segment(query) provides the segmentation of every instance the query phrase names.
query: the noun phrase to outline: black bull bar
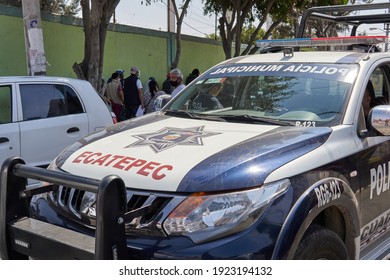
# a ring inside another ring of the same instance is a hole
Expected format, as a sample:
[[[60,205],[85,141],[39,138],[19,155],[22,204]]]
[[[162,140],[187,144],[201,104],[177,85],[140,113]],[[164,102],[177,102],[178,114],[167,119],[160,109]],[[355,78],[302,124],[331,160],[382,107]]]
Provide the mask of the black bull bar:
[[[127,209],[126,189],[123,180],[115,175],[109,175],[99,180],[78,176],[26,165],[21,158],[8,158],[1,167],[0,188],[0,259],[26,259],[30,257],[36,259],[129,259],[126,243],[125,223],[138,216],[146,214],[148,210],[148,206],[126,213]],[[32,196],[49,192],[61,185],[85,191],[97,193],[96,220],[95,237],[91,236],[41,221],[30,217],[29,206]],[[27,178],[47,183],[33,188],[27,187]]]

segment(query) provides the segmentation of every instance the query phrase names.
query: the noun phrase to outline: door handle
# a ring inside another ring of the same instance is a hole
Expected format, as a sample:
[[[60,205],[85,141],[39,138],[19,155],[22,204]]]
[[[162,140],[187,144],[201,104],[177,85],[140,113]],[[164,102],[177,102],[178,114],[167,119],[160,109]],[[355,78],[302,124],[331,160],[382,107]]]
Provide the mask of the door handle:
[[[77,127],[71,127],[73,128],[69,128],[67,131],[67,133],[71,133],[78,132],[81,130]]]
[[[0,137],[0,145],[2,143],[9,142],[9,139],[6,137]]]

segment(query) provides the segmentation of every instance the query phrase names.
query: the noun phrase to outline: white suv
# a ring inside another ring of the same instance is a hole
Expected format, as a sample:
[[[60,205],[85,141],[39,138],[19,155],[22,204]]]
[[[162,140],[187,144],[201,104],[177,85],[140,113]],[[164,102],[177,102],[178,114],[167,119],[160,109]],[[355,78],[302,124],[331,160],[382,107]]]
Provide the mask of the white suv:
[[[0,77],[0,164],[7,158],[14,156],[22,157],[30,164],[37,166],[46,166],[66,147],[80,138],[114,123],[111,113],[100,96],[87,81],[75,79],[56,77]]]

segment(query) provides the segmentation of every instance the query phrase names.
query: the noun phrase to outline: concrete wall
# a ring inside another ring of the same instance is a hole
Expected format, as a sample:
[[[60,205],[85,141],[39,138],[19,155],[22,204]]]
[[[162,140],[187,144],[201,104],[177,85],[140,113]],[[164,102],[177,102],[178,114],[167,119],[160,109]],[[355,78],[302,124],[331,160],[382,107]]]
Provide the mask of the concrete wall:
[[[106,79],[118,68],[125,69],[125,75],[129,75],[130,67],[134,65],[140,69],[143,83],[151,76],[155,76],[161,85],[168,68],[168,43],[169,37],[167,33],[159,31],[128,26],[111,24],[106,41],[103,75]],[[74,62],[82,62],[84,47],[84,36],[82,26],[82,20],[77,18],[42,13],[42,24],[45,52],[48,63],[47,70],[47,76],[55,76],[76,77],[72,67]],[[23,22],[21,9],[0,5],[0,76],[21,75],[27,75]],[[207,39],[182,35],[182,53],[179,67],[186,77],[196,67],[202,72],[206,70],[213,65],[223,60],[225,56],[220,42]]]

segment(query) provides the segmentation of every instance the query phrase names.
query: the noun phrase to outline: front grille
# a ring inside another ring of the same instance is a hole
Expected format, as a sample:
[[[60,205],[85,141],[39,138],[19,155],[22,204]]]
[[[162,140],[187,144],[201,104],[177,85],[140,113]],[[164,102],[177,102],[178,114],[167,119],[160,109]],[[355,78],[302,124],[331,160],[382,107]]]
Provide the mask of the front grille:
[[[183,196],[173,196],[172,194],[160,193],[148,193],[127,189],[127,211],[136,210],[147,205],[151,206],[151,211],[142,216],[133,218],[132,220],[127,222],[125,227],[127,235],[138,234],[142,234],[156,236],[165,236],[162,227],[162,223],[168,215],[185,197]],[[96,222],[96,195],[92,193],[75,189],[70,187],[63,186],[59,186],[50,196],[52,202],[59,213],[67,218],[90,228],[95,228]]]

